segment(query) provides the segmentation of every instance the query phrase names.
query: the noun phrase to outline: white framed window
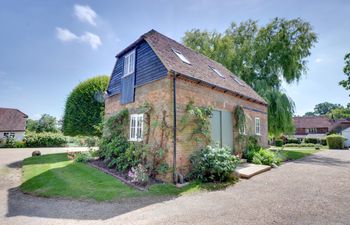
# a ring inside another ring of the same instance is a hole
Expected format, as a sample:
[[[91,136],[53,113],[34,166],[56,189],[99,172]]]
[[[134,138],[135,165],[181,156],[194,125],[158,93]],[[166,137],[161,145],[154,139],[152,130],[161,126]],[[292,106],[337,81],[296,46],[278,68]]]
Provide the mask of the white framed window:
[[[255,134],[257,135],[261,135],[261,124],[260,119],[261,118],[257,117],[255,119]]]
[[[13,132],[4,132],[3,135],[5,138],[14,138],[15,137],[15,133]]]
[[[143,114],[131,114],[130,119],[130,129],[129,140],[132,141],[142,141],[143,139]]]
[[[191,65],[190,61],[179,51],[174,49],[171,50],[183,61],[183,62],[188,64]]]
[[[220,71],[211,66],[209,66],[216,74],[222,78],[225,78],[221,73]]]
[[[135,68],[135,50],[132,50],[132,51],[125,55],[124,58],[124,75],[122,76],[125,76],[129,75],[133,73]]]

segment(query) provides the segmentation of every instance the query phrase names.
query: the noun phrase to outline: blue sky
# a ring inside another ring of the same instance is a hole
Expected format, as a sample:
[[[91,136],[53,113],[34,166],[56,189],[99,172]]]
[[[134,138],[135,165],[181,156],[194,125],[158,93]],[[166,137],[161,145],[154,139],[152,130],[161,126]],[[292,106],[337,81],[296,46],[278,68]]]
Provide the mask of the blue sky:
[[[260,0],[217,1],[201,0],[167,1],[163,0],[151,1],[53,1],[24,1],[9,1],[0,0],[0,107],[12,107],[20,109],[32,118],[37,118],[45,112],[60,118],[63,113],[65,100],[70,92],[79,82],[98,74],[110,74],[114,66],[116,53],[138,38],[142,34],[153,28],[179,42],[185,31],[195,28],[222,31],[233,21],[237,23],[251,18],[263,25],[275,17],[282,17],[290,19],[299,17],[306,21],[310,22],[319,37],[319,41],[313,49],[308,65],[309,70],[299,83],[283,86],[296,103],[296,114],[300,115],[312,110],[315,104],[326,101],[347,105],[350,99],[347,92],[337,84],[345,77],[342,72],[344,64],[343,58],[346,52],[350,52],[350,24],[349,19],[350,1],[294,1]]]

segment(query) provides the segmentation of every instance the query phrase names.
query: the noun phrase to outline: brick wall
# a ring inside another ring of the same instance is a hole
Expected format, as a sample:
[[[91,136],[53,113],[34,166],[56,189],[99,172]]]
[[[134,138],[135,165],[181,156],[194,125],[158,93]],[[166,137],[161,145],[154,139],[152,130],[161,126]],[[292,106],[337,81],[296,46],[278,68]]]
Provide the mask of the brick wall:
[[[193,125],[189,124],[185,129],[181,130],[181,125],[179,121],[184,114],[186,105],[193,99],[195,106],[211,106],[215,109],[233,112],[235,107],[239,105],[243,106],[247,119],[247,134],[254,134],[255,125],[255,117],[259,117],[261,121],[261,129],[260,144],[267,147],[267,107],[259,104],[248,101],[228,93],[225,93],[200,84],[177,78],[177,94],[176,98],[177,104],[177,125],[179,130],[177,132],[177,171],[185,175],[188,171],[189,161],[189,157],[193,151],[199,148],[200,143],[191,140],[192,129]],[[135,95],[135,102],[124,105],[120,104],[119,99],[120,95],[115,95],[107,98],[105,102],[106,103],[105,112],[107,117],[125,108],[129,109],[130,113],[138,113],[139,108],[146,102],[150,102],[153,107],[153,111],[151,114],[151,121],[161,121],[164,110],[166,115],[165,119],[168,126],[167,133],[167,137],[163,139],[164,145],[168,150],[166,162],[172,167],[173,159],[173,138],[172,134],[173,124],[173,92],[172,87],[173,83],[172,79],[169,75],[168,77],[136,88]],[[161,129],[151,126],[149,141],[150,144],[159,144],[160,140]],[[160,179],[171,181],[171,172]],[[234,141],[238,134],[234,128]],[[235,120],[232,125],[235,126]]]

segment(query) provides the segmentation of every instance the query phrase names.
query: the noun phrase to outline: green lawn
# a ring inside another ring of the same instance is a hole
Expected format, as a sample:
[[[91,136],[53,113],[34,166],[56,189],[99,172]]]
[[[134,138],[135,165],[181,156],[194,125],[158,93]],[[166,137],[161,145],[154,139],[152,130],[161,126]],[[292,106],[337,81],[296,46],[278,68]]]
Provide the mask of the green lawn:
[[[300,147],[295,148],[291,147],[292,148],[287,148],[279,149],[278,154],[282,161],[292,160],[296,160],[304,157],[321,151],[322,150],[315,150],[315,148],[308,147],[304,147],[298,148]],[[275,147],[274,149],[276,149]]]
[[[154,196],[179,195],[204,190],[213,190],[225,187],[232,183],[220,184],[203,184],[194,182],[182,188],[177,188],[171,184],[156,184],[151,186],[148,191],[139,191],[125,184],[113,177],[83,163],[77,163],[68,159],[66,153],[52,154],[28,158],[23,161],[23,182],[20,188],[23,192],[46,197],[60,197],[74,199],[93,199],[97,201],[102,201],[145,196]]]

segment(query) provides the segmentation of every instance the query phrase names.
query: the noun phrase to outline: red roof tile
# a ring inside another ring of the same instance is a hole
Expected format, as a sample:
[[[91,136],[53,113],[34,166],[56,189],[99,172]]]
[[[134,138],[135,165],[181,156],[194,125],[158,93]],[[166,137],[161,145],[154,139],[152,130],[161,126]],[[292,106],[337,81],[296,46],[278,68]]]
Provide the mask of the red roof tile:
[[[27,115],[17,109],[5,108],[0,108],[0,131],[25,131],[26,124],[26,120],[28,117]]]
[[[304,116],[302,117],[293,117],[295,127],[298,128],[331,128],[334,122],[326,116]]]
[[[254,91],[251,87],[221,64],[175,41],[165,36],[154,30],[152,30],[143,35],[137,40],[117,55],[117,58],[131,49],[141,41],[146,40],[168,70],[169,71],[175,72],[192,79],[206,83],[241,96],[258,102],[262,104],[267,105],[266,101]],[[191,64],[184,63],[172,50],[176,50],[180,52],[189,60]],[[214,72],[210,67],[214,68],[222,74],[224,78],[221,77]]]

